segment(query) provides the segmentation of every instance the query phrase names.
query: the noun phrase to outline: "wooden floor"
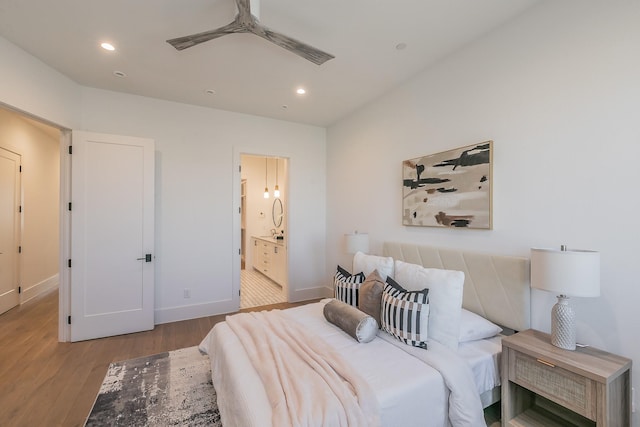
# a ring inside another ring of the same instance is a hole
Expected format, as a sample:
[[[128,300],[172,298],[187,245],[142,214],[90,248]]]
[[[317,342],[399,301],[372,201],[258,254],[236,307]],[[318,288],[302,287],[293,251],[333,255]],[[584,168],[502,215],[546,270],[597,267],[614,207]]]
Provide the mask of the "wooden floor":
[[[158,325],[151,331],[75,343],[58,343],[58,291],[52,291],[0,316],[0,427],[43,426],[82,426],[91,409],[109,364],[113,362],[198,345],[202,339],[217,322],[224,320],[225,315],[214,316],[192,320]],[[499,404],[485,410],[485,418],[489,427],[499,426]],[[285,303],[240,311],[250,311],[258,309],[285,308],[305,303]]]
[[[37,426],[82,426],[91,409],[109,364],[113,362],[198,345],[215,323],[224,320],[224,315],[159,325],[152,331],[125,335],[76,343],[58,343],[58,291],[52,291],[0,316],[0,426],[6,427]],[[299,305],[284,303],[260,308],[283,308]]]

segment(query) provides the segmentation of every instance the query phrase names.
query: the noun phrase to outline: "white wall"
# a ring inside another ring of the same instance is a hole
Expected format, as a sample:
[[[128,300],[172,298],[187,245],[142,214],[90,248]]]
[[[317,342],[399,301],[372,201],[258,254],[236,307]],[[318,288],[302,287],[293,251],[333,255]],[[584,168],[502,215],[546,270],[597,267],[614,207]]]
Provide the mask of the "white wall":
[[[289,266],[290,299],[294,301],[323,296],[325,289],[324,277],[325,257],[325,129],[246,115],[88,88],[82,88],[82,127],[87,130],[152,138],[156,144],[156,322],[164,322],[232,310],[229,302],[238,295],[240,266],[238,253],[240,236],[239,214],[240,176],[238,169],[241,153],[259,153],[289,158]],[[191,299],[183,299],[183,288],[190,288]]]
[[[640,169],[636,163],[640,156],[640,2],[544,2],[517,20],[479,40],[359,112],[328,129],[327,276],[339,261],[349,265],[350,259],[342,251],[343,234],[355,229],[370,233],[371,251],[380,253],[383,240],[418,243],[510,255],[529,256],[530,247],[569,247],[601,250],[601,298],[572,300],[578,316],[578,339],[640,361],[640,343],[638,339],[640,288],[640,232],[638,228]],[[490,139],[494,140],[494,230],[488,231],[403,227],[401,220],[401,161]],[[548,331],[553,295],[533,290],[533,327]],[[640,391],[640,376],[634,368],[634,386]]]
[[[289,259],[290,299],[295,301],[318,297],[326,291],[324,280],[325,256],[326,136],[323,128],[192,106],[82,87],[4,39],[0,37],[0,102],[63,127],[107,133],[154,138],[156,146],[156,323],[227,312],[238,297],[240,263],[238,253],[240,238],[239,215],[236,221],[240,187],[240,153],[267,154],[289,158]],[[183,299],[183,288],[191,288],[191,299]]]
[[[71,80],[6,40],[0,36],[0,102],[27,113],[47,120],[63,127],[72,128],[79,124],[80,100],[80,87]]]

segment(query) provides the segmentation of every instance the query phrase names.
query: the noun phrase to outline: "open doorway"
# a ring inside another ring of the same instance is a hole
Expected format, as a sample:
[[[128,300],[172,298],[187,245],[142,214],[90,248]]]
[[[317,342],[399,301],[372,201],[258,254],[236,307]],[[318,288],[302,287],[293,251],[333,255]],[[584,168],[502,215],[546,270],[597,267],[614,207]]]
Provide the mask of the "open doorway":
[[[60,153],[60,130],[7,108],[0,107],[0,149],[5,153],[14,154],[18,159],[19,175],[12,185],[19,194],[17,210],[12,206],[7,212],[17,212],[17,216],[0,214],[0,221],[10,221],[14,223],[0,226],[5,231],[3,235],[11,235],[12,239],[3,238],[1,252],[3,257],[9,254],[14,255],[11,262],[1,263],[2,276],[0,293],[15,293],[18,298],[12,298],[12,305],[2,308],[0,312],[10,309],[16,304],[22,304],[59,287],[59,278]],[[2,170],[7,172],[6,163]]]
[[[288,158],[242,154],[240,159],[241,163],[241,218],[240,309],[288,302],[288,261],[287,250],[288,234],[286,209],[287,205]]]

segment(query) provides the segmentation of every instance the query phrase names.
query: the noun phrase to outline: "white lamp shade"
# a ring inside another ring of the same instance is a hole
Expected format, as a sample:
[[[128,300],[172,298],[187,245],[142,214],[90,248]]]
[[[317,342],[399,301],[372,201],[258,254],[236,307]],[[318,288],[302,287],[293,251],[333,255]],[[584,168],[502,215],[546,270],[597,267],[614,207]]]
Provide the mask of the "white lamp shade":
[[[355,233],[351,234],[345,234],[346,248],[346,252],[350,254],[354,254],[358,252],[369,253],[369,237],[367,233]]]
[[[531,248],[531,287],[568,296],[583,297],[598,297],[600,293],[600,255],[598,251],[578,250],[562,250]]]

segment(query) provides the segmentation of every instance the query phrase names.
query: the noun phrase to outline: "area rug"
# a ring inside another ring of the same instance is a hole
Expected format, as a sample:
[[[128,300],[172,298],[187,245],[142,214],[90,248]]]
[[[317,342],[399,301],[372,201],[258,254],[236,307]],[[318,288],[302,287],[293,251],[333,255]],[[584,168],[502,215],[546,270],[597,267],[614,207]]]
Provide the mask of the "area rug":
[[[222,427],[216,400],[216,393],[212,383],[208,356],[203,356],[196,346],[140,358],[113,363],[109,367],[107,373],[85,426],[207,426]]]

